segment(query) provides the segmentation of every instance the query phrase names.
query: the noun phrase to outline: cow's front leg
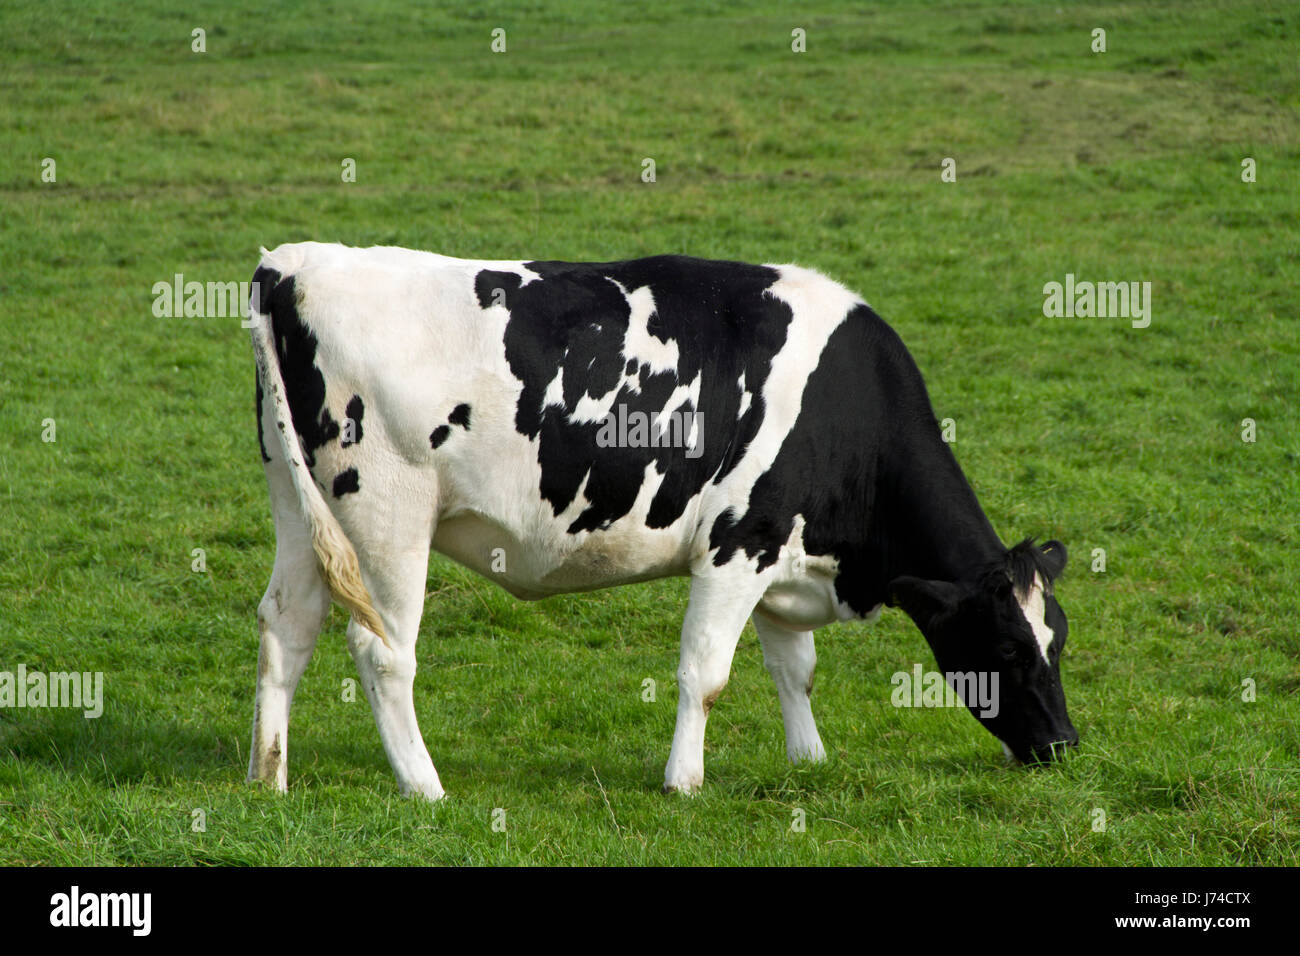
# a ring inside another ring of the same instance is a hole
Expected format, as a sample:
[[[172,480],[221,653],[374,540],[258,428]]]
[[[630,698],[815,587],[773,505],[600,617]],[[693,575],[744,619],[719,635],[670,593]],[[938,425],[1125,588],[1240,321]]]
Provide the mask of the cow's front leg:
[[[703,743],[708,714],[727,682],[735,649],[744,625],[766,586],[751,572],[741,572],[746,576],[738,580],[735,574],[717,574],[693,577],[689,604],[683,625],[679,664],[677,722],[671,750],[665,773],[664,791],[693,792],[703,784]]]
[[[792,762],[825,760],[826,754],[812,714],[810,703],[816,659],[813,632],[793,630],[780,626],[756,611],[753,620],[763,651],[765,665],[776,686],[782,710],[786,738],[787,756]]]

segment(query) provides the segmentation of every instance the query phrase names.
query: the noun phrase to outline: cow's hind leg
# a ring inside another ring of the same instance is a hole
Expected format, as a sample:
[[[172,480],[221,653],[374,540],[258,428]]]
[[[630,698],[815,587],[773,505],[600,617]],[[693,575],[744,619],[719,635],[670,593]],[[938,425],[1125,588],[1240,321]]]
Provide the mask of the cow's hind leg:
[[[260,639],[256,696],[248,780],[268,783],[283,791],[287,789],[287,737],[289,714],[296,687],[311,657],[331,598],[322,578],[304,521],[293,512],[291,503],[285,501],[276,514],[276,558],[270,582],[257,610]]]
[[[750,572],[742,572],[744,577],[722,574],[693,576],[689,604],[683,624],[678,677],[678,703],[676,728],[665,774],[664,791],[692,792],[702,786],[704,736],[708,713],[727,682],[735,649],[745,623],[766,586],[762,579]]]
[[[386,531],[370,527],[354,529],[344,525],[356,548],[364,582],[386,631],[387,643],[354,619],[348,625],[348,643],[378,727],[384,749],[403,793],[438,800],[445,794],[419,728],[412,695],[416,670],[416,645],[425,594],[428,559],[432,534],[432,518],[421,508],[403,508],[390,502]]]
[[[810,702],[816,658],[812,631],[790,630],[771,621],[760,612],[754,612],[753,622],[762,646],[765,665],[776,686],[782,710],[786,739],[787,755],[792,762],[807,760],[818,761],[825,759],[825,751],[812,714]]]

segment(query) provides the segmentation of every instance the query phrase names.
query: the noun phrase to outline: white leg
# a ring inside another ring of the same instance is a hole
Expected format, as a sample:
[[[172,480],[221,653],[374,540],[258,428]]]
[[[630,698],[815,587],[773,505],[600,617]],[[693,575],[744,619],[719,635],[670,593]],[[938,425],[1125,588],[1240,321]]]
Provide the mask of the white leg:
[[[431,526],[428,519],[414,519],[407,523],[395,522],[393,527],[403,529],[386,541],[368,540],[364,548],[356,548],[363,579],[385,627],[389,647],[368,629],[352,620],[347,628],[348,643],[378,727],[382,742],[403,794],[423,796],[433,801],[445,794],[419,728],[413,701],[413,688],[416,671],[416,643],[425,594]]]
[[[665,774],[664,791],[692,792],[703,784],[703,742],[708,713],[727,682],[734,652],[745,622],[766,586],[753,572],[741,570],[741,575],[725,574],[693,577],[689,604],[683,625],[678,673],[678,703],[676,728]]]
[[[792,762],[825,760],[826,754],[812,715],[810,702],[816,659],[813,632],[792,630],[779,626],[756,611],[752,618],[763,649],[764,662],[775,683],[781,705],[786,737],[787,755]]]
[[[313,652],[331,598],[320,574],[304,520],[298,513],[287,477],[270,464],[267,469],[277,533],[276,556],[271,579],[257,611],[260,637],[257,684],[248,780],[269,783],[281,791],[287,790],[287,736],[289,716],[295,690]]]

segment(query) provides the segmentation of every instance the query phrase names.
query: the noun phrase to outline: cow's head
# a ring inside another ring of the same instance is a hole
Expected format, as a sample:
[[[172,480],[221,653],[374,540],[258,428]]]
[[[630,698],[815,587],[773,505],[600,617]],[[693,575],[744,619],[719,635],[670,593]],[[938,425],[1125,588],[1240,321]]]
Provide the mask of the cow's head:
[[[1010,754],[1025,763],[1045,762],[1061,755],[1065,745],[1076,745],[1079,737],[1069,718],[1059,672],[1060,657],[1067,635],[1067,618],[1053,595],[1053,581],[1066,565],[1066,548],[1058,541],[1049,541],[1040,548],[1028,539],[1008,550],[1003,559],[967,580],[944,582],[905,576],[891,582],[891,604],[901,606],[919,627],[932,649],[943,673],[997,674],[997,706],[982,713],[973,700],[966,703],[978,720],[1002,742]]]

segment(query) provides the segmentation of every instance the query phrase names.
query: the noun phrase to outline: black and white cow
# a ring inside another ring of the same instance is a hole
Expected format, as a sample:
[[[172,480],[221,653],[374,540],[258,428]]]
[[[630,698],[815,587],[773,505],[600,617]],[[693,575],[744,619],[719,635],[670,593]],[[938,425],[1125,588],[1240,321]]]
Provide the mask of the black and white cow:
[[[941,435],[921,375],[899,338],[860,298],[821,274],[792,265],[756,265],[666,256],[623,262],[470,261],[398,248],[356,248],[308,242],[265,251],[254,277],[253,342],[258,372],[259,431],[277,535],[276,564],[258,612],[261,646],[249,777],[286,788],[287,725],[291,701],[333,597],[351,610],[348,642],[401,789],[435,799],[444,793],[418,727],[412,692],[430,546],[527,600],[674,575],[692,577],[680,648],[677,720],[664,789],[692,792],[702,784],[705,719],[725,684],[743,624],[752,618],[780,698],[790,759],[825,757],[809,704],[815,661],[813,629],[899,605],[914,619],[945,672],[1000,673],[1000,702],[993,717],[972,711],[1021,762],[1048,760],[1078,737],[1067,716],[1058,665],[1068,626],[1051,588],[1067,559],[1061,544],[1003,546]]]

